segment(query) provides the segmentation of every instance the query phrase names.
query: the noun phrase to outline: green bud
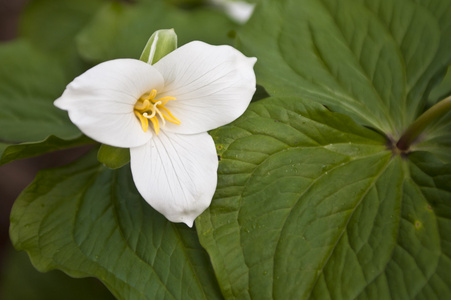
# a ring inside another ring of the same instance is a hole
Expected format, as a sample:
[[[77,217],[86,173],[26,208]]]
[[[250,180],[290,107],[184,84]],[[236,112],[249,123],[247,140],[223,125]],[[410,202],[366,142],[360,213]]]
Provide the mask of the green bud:
[[[177,48],[177,35],[173,29],[162,29],[164,30],[159,30],[152,34],[147,43],[141,55],[140,60],[141,60],[152,65],[158,61],[163,57],[173,51]]]
[[[130,161],[130,150],[127,148],[119,148],[103,144],[102,144],[98,152],[97,157],[98,161],[102,163],[106,166],[111,169],[116,169],[122,167]]]

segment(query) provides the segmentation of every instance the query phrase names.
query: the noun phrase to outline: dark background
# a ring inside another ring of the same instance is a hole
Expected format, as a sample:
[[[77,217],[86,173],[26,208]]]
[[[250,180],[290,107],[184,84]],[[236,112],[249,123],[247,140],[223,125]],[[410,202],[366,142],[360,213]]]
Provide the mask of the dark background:
[[[24,187],[30,183],[38,169],[45,167],[45,163],[40,159],[27,159],[0,166],[0,266],[3,265],[6,247],[9,243],[8,228],[9,230],[9,215],[13,202]],[[28,0],[0,0],[0,45],[8,41],[13,39],[17,36],[19,28],[18,29],[19,15]]]

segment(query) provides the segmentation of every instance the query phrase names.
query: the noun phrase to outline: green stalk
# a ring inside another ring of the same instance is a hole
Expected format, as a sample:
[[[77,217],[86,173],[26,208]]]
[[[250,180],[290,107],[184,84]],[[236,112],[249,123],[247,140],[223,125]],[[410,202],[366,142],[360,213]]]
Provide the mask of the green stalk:
[[[451,96],[449,96],[434,105],[425,112],[416,120],[411,124],[403,134],[399,140],[396,145],[399,150],[403,151],[407,151],[416,139],[424,130],[427,126],[435,120],[441,117],[446,113],[451,110]]]

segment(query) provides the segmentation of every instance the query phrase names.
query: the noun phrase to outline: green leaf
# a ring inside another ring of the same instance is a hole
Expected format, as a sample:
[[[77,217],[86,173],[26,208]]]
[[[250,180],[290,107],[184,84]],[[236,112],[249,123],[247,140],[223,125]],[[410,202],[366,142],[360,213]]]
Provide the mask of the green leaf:
[[[20,37],[24,38],[37,48],[47,54],[51,55],[52,59],[59,62],[60,65],[64,66],[63,70],[67,75],[66,84],[72,79],[84,71],[88,66],[82,61],[75,44],[75,39],[78,34],[89,22],[106,0],[61,0],[57,1],[49,0],[32,0],[26,6],[24,12],[21,17],[20,28]]]
[[[76,51],[74,37],[81,29],[104,1],[100,0],[93,1],[89,0],[76,1],[68,0],[59,1],[43,0],[36,0],[28,4],[21,19],[20,39],[0,46],[0,59],[2,63],[0,70],[0,105],[3,109],[0,113],[0,139],[2,143],[0,147],[1,165],[16,159],[34,156],[47,152],[87,143],[88,141],[77,140],[71,141],[80,137],[80,131],[68,120],[67,113],[54,107],[53,101],[61,95],[68,82],[86,68]],[[24,145],[16,145],[24,142]]]
[[[200,40],[213,44],[226,44],[232,41],[226,36],[230,30],[235,29],[237,25],[232,22],[221,12],[204,8],[189,10],[182,10],[167,4],[162,1],[153,1],[149,3],[141,3],[133,5],[128,5],[116,2],[106,5],[79,36],[77,36],[77,44],[81,55],[87,60],[98,62],[123,57],[138,58],[149,36],[157,30],[164,28],[173,28],[178,36],[178,44],[182,45],[193,40]]]
[[[5,258],[1,276],[0,295],[1,299],[16,300],[58,300],[62,299],[69,300],[77,300],[81,299],[86,300],[99,300],[114,299],[105,287],[97,280],[93,278],[77,279],[71,278],[59,271],[54,270],[45,274],[41,273],[34,269],[25,252],[17,252],[12,249],[8,249]]]
[[[18,144],[16,145],[0,144],[0,165],[6,164],[15,160],[33,157],[41,155],[49,152],[95,143],[90,139],[83,135],[76,139],[68,140],[61,139],[52,135],[42,141]]]
[[[51,134],[63,139],[72,139],[80,136],[80,132],[70,121],[66,112],[58,109],[53,105],[53,101],[59,97],[68,81],[63,66],[49,55],[40,52],[29,43],[23,40],[0,45],[0,60],[2,64],[0,71],[0,108],[0,141],[7,143],[38,141],[45,139]]]
[[[448,239],[451,229],[451,164],[445,164],[426,152],[414,152],[407,157],[392,154],[382,135],[358,125],[348,117],[328,110],[315,102],[295,97],[285,98],[271,98],[254,103],[242,117],[235,122],[212,132],[221,158],[218,173],[218,187],[210,208],[196,220],[200,241],[210,255],[223,295],[228,299],[360,299],[445,299],[451,296],[451,281],[447,271],[451,268],[451,249]]]
[[[97,163],[95,150],[85,157],[67,167],[39,172],[34,182],[19,196],[14,205],[11,214],[10,236],[15,247],[28,252],[35,267],[42,272],[57,268],[74,277],[94,276],[100,279],[118,299],[216,299],[221,297],[207,256],[197,240],[196,232],[182,224],[172,224],[151,208],[139,195],[132,181],[129,168],[110,170]]]
[[[430,88],[437,83],[437,76],[443,75],[451,60],[451,38],[451,18],[445,17],[451,15],[451,2],[447,0],[428,0],[420,1],[402,0],[396,1],[374,0],[286,0],[282,1],[263,1],[245,28],[238,35],[240,44],[247,55],[259,57],[256,66],[258,82],[265,87],[270,95],[281,96],[293,95],[311,99],[326,105],[335,111],[345,113],[361,124],[371,127],[397,139],[402,133],[423,111]]]
[[[130,159],[130,150],[127,148],[120,148],[107,145],[103,144],[99,149],[97,157],[98,161],[102,163],[106,166],[112,169],[116,169],[121,167],[129,163]]]
[[[20,32],[21,36],[25,37],[31,41],[40,48],[60,54],[74,48],[74,38],[78,33],[90,20],[96,12],[106,1],[100,0],[61,0],[57,1],[49,0],[34,0],[27,5],[21,20]]]

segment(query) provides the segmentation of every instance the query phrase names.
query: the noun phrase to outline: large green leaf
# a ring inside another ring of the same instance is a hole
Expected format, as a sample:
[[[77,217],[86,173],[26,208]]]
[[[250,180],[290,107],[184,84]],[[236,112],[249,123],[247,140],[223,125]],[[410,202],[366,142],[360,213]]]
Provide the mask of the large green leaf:
[[[58,109],[53,105],[54,100],[60,96],[69,79],[61,60],[56,59],[51,55],[42,52],[22,38],[13,42],[7,43],[0,46],[0,59],[2,63],[0,70],[0,108],[0,165],[19,159],[36,156],[48,152],[91,143],[93,141],[82,136],[80,130],[70,122],[66,112]]]
[[[143,3],[132,5],[128,5],[120,3],[113,3],[105,5],[99,12],[89,25],[77,38],[79,51],[84,58],[97,62],[122,57],[132,57],[139,58],[146,42],[153,32],[160,29],[174,29],[177,34],[179,46],[194,40],[200,40],[213,44],[226,44],[232,41],[226,34],[237,26],[219,11],[202,8],[190,10],[182,10],[161,1],[153,1],[149,3]]]
[[[451,17],[451,2],[447,0],[399,0],[395,1],[377,0],[286,0],[282,1],[263,1],[246,27],[238,36],[245,54],[258,57],[259,61],[256,67],[259,83],[265,87],[270,95],[289,95],[306,97],[327,105],[334,110],[345,113],[363,125],[370,126],[397,139],[407,127],[423,111],[429,90],[444,74],[451,60]]]
[[[104,1],[100,0],[84,0],[80,1],[68,0],[59,1],[43,0],[36,0],[28,4],[22,17],[20,25],[20,39],[0,46],[0,59],[2,63],[0,70],[0,105],[2,109],[0,113],[0,140],[3,144],[0,148],[1,164],[17,159],[38,155],[43,153],[84,143],[83,138],[76,141],[71,140],[80,137],[80,132],[69,120],[66,113],[53,106],[53,101],[60,96],[68,82],[84,70],[86,66],[81,60],[76,50],[74,37],[84,26]]]
[[[448,241],[451,230],[451,165],[445,165],[427,152],[416,152],[407,157],[393,154],[388,148],[384,137],[353,122],[349,117],[331,112],[319,104],[299,98],[270,98],[256,103],[237,121],[213,132],[221,157],[217,192],[210,208],[196,220],[200,241],[209,253],[224,296],[229,299],[404,299],[415,298],[434,299],[451,297],[451,280],[448,273],[451,268],[451,248]]]
[[[128,166],[112,171],[97,163],[94,152],[68,167],[42,172],[17,200],[11,215],[11,237],[17,248],[26,250],[37,268],[42,271],[58,268],[75,277],[96,276],[117,296],[124,299],[163,298],[213,299],[221,297],[218,287],[226,298],[283,299],[450,298],[451,235],[451,151],[450,113],[430,126],[408,154],[392,151],[393,145],[386,137],[396,140],[411,122],[441,95],[450,92],[448,87],[433,88],[441,81],[450,62],[451,2],[444,0],[287,0],[279,1],[261,0],[253,18],[238,37],[246,55],[258,57],[256,68],[258,81],[274,97],[254,103],[246,114],[236,122],[213,132],[220,160],[218,188],[212,205],[196,222],[200,241],[209,253],[215,274],[194,230],[168,222],[143,201],[134,187]],[[219,13],[211,14],[201,10],[183,11],[155,1],[133,6],[116,3],[108,4],[87,24],[95,10],[81,10],[67,47],[74,46],[72,37],[77,36],[77,46],[85,59],[100,61],[120,57],[138,57],[149,35],[156,29],[175,27],[183,43],[193,39],[222,44],[230,23]],[[58,138],[55,148],[79,135],[63,112],[56,111],[51,104],[71,78],[62,78],[69,73],[49,55],[31,51],[27,43],[7,47],[6,64],[16,80],[0,72],[2,101],[7,109],[0,133],[0,151],[8,151],[8,142],[35,141],[54,133]],[[53,53],[71,51],[55,42],[58,34],[41,44],[39,36],[34,42]],[[59,6],[51,1],[38,0],[48,7]],[[6,102],[11,98],[20,105]],[[29,54],[32,68],[27,68]],[[26,154],[35,148],[24,148]]]
[[[7,142],[21,142],[40,141],[53,134],[58,137],[68,139],[75,138],[80,135],[80,131],[70,122],[66,112],[58,109],[53,105],[53,101],[61,95],[68,80],[62,64],[51,56],[41,52],[24,40],[18,40],[0,46],[0,59],[1,63],[0,72],[0,119],[0,140]]]
[[[57,268],[74,277],[94,276],[102,280],[115,296],[121,299],[216,299],[221,297],[207,256],[198,241],[195,230],[189,228],[182,224],[174,224],[169,222],[146,203],[137,192],[132,181],[130,171],[127,167],[113,171],[98,164],[95,151],[68,167],[40,172],[34,182],[19,196],[12,209],[10,235],[15,247],[28,252],[35,267],[42,272]]]

